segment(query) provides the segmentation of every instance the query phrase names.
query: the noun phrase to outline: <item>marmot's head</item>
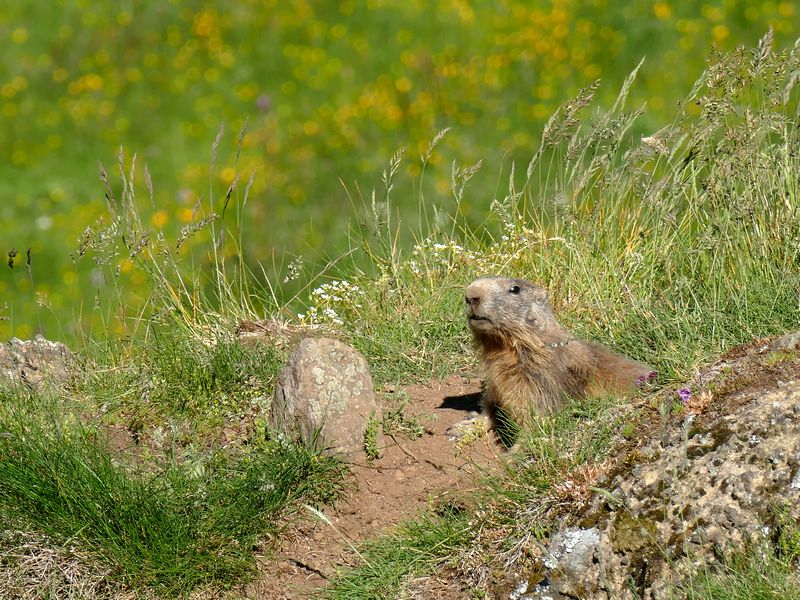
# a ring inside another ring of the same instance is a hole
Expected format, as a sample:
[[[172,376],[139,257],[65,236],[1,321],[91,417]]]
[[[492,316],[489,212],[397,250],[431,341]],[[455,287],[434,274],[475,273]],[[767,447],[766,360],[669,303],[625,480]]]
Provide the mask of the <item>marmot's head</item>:
[[[549,303],[546,289],[528,281],[521,279],[492,276],[485,276],[475,280],[467,287],[465,296],[466,314],[470,328],[478,342],[488,338],[497,338],[501,341],[515,341],[522,342],[538,338],[559,327]]]

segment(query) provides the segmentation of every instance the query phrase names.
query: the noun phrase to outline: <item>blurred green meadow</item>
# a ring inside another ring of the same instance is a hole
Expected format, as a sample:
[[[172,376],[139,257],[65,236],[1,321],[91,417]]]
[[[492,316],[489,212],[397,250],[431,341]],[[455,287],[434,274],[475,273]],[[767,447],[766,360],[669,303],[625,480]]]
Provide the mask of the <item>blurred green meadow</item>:
[[[211,235],[200,225],[216,213],[215,232],[230,229],[233,234],[216,238],[219,254],[239,260],[273,285],[278,303],[285,300],[282,284],[297,269],[313,272],[350,248],[348,221],[362,218],[392,154],[405,147],[404,186],[393,191],[391,214],[407,233],[418,229],[430,203],[454,202],[450,167],[483,164],[457,207],[468,222],[479,225],[493,199],[504,193],[511,164],[525,165],[534,151],[543,125],[560,104],[600,78],[598,105],[611,106],[625,77],[645,58],[630,95],[629,107],[647,106],[632,135],[646,135],[666,126],[681,111],[700,111],[693,105],[679,106],[715,48],[753,47],[771,26],[777,47],[789,45],[800,35],[800,18],[794,3],[722,0],[703,3],[538,1],[374,0],[363,2],[245,1],[227,4],[196,1],[134,2],[34,2],[0,4],[0,228],[0,249],[5,257],[0,272],[0,340],[39,333],[68,340],[99,329],[124,330],[123,305],[147,309],[148,275],[134,266],[136,240],[101,239],[134,186],[137,204],[147,220],[138,224],[140,235],[170,240],[175,252],[198,266],[210,260],[199,244]],[[89,239],[110,246],[102,256],[83,254]],[[425,162],[420,159],[437,133],[450,129]],[[408,234],[397,241],[401,248],[412,241]],[[286,290],[297,292],[297,282],[288,282]]]

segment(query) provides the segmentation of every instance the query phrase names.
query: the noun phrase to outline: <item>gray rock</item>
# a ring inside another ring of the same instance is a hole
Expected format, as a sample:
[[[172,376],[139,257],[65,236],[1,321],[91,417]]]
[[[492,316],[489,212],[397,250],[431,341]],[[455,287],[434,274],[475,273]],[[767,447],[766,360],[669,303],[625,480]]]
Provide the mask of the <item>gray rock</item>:
[[[363,452],[365,431],[371,414],[381,418],[366,360],[359,352],[340,341],[328,338],[307,338],[302,341],[278,376],[269,419],[270,427],[289,435],[298,433],[303,440],[330,454],[344,453],[350,456]]]
[[[596,585],[597,581],[588,581],[587,576],[600,550],[601,539],[600,532],[595,528],[584,529],[578,528],[570,528],[559,532],[552,537],[544,563],[560,580],[559,593],[583,598],[586,589]]]
[[[789,351],[797,349],[800,344],[800,331],[789,333],[774,339],[770,345],[771,350],[784,350]]]
[[[577,518],[594,526],[587,529],[566,528],[554,534],[542,566],[549,585],[546,593],[553,598],[578,597],[588,600],[670,599],[670,586],[691,576],[701,567],[749,541],[755,541],[768,534],[775,517],[773,510],[786,511],[791,519],[800,519],[800,468],[797,451],[800,446],[800,415],[794,410],[800,401],[800,383],[795,382],[757,397],[729,412],[698,422],[687,418],[684,425],[644,443],[634,465],[602,484],[618,499],[610,506],[607,495],[596,495]],[[633,582],[638,592],[631,592]]]
[[[74,361],[73,355],[63,343],[50,341],[38,334],[33,340],[20,340],[13,337],[8,343],[0,345],[0,381],[17,385],[21,384],[33,387],[38,387],[47,382],[58,385],[66,384],[71,378]]]
[[[596,552],[599,548],[600,540],[599,532],[594,528],[587,529],[573,528],[558,533],[552,537],[548,551],[549,555],[545,562],[546,566],[552,569],[558,569],[572,573],[583,573],[591,564]]]

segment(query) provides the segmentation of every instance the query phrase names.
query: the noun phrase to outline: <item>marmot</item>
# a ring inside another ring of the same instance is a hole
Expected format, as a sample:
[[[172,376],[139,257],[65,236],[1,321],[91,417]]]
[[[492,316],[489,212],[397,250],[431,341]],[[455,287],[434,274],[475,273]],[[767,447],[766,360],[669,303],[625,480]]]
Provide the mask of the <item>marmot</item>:
[[[622,393],[636,389],[637,385],[655,378],[656,372],[649,366],[613,352],[603,345],[578,339],[559,324],[548,301],[547,291],[543,287],[522,279],[487,276],[476,279],[466,289],[466,314],[470,328],[481,353],[485,388],[481,406],[489,420],[488,429],[496,429],[499,416],[505,416],[520,425],[533,413],[550,414],[557,410],[570,398],[577,399],[592,395]]]

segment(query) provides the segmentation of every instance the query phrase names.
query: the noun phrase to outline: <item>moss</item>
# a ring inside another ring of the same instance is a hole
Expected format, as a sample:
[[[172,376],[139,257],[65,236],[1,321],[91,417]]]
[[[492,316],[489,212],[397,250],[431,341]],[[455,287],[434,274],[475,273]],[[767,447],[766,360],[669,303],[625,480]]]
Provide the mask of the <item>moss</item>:
[[[371,460],[377,459],[380,455],[377,438],[378,438],[378,432],[381,421],[376,416],[375,409],[370,414],[364,434],[364,447],[365,453],[368,459]]]
[[[633,450],[624,457],[623,464],[627,467],[631,468],[641,463],[643,459],[642,454],[637,450]]]
[[[786,362],[793,362],[797,360],[798,356],[797,352],[790,350],[782,349],[770,353],[764,357],[763,362],[766,366],[771,366]]]
[[[710,428],[706,428],[700,423],[695,424],[690,430],[688,435],[690,439],[696,436],[703,436],[710,435],[711,439],[710,443],[701,447],[697,447],[689,450],[689,458],[695,458],[690,454],[694,451],[700,451],[700,456],[716,450],[720,446],[728,441],[733,434],[732,430],[723,422],[719,422]]]
[[[637,427],[635,423],[628,423],[622,426],[620,433],[623,437],[628,440],[633,439],[636,435],[637,431]]]
[[[660,507],[654,507],[649,509],[643,516],[647,518],[650,522],[660,522],[666,520],[666,512],[663,507],[659,506]]]
[[[626,554],[630,557],[630,571],[629,578],[640,589],[645,589],[648,585],[652,567],[662,560],[663,552],[657,544],[658,530],[656,525],[650,518],[636,517],[628,513],[621,512],[616,515],[611,533],[611,539],[615,552]]]
[[[650,520],[642,518],[637,518],[626,512],[621,512],[616,515],[614,522],[614,526],[611,532],[611,537],[614,548],[618,552],[625,552],[638,553],[647,548],[652,548],[655,544],[658,532],[655,524]]]

